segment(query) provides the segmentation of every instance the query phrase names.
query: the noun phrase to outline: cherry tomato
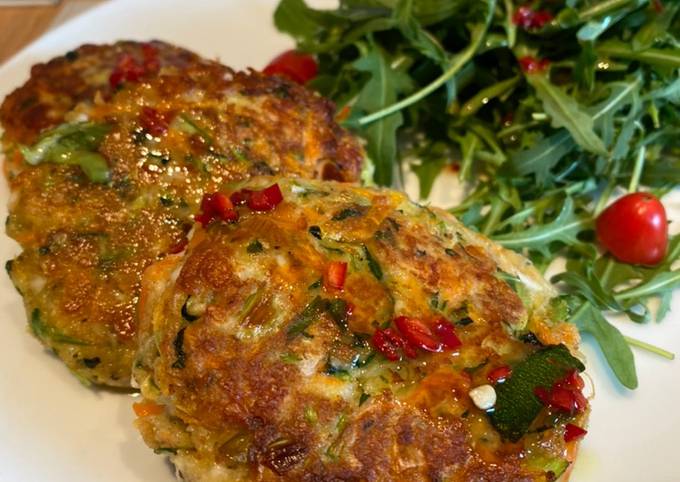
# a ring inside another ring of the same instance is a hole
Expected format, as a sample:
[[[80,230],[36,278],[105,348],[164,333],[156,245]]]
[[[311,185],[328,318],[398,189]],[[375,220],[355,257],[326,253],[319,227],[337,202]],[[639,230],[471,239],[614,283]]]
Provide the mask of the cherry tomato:
[[[294,50],[290,50],[281,54],[272,60],[262,72],[267,75],[280,75],[288,78],[300,84],[304,84],[315,77],[318,72],[318,67],[314,57],[308,54],[304,54]]]
[[[662,261],[666,254],[668,239],[668,229],[666,213],[663,204],[654,196],[648,193],[640,192],[626,195],[615,202],[602,212],[596,221],[596,231],[599,242],[615,257],[622,262],[633,264],[654,265]]]

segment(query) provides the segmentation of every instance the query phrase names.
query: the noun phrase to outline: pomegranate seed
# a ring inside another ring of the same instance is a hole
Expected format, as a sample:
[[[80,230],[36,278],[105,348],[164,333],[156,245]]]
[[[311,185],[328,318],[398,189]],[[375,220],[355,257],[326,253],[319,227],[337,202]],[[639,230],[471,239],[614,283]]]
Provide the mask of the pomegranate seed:
[[[324,284],[327,289],[333,289],[342,290],[344,286],[347,270],[347,263],[345,262],[334,261],[329,264],[324,279]]]
[[[503,382],[512,374],[512,370],[509,366],[505,365],[506,366],[500,366],[493,369],[487,374],[487,378],[490,383],[495,384]]]
[[[448,349],[454,350],[462,346],[462,342],[458,337],[452,324],[448,321],[446,319],[440,318],[434,326],[434,332]]]
[[[587,434],[586,430],[578,426],[568,423],[565,427],[564,438],[565,442],[569,442],[583,438]]]

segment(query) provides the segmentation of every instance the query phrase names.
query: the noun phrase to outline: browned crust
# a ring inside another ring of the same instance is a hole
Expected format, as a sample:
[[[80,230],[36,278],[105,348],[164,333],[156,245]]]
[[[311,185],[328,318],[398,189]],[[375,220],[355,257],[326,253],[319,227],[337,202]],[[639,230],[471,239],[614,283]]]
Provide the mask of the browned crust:
[[[225,451],[234,432],[248,438],[246,480],[441,481],[512,481],[545,480],[545,475],[522,466],[525,445],[504,443],[468,397],[469,388],[485,383],[490,369],[523,358],[534,349],[510,336],[511,327],[527,316],[526,307],[508,284],[496,278],[502,253],[489,252],[481,243],[462,241],[470,234],[450,217],[450,229],[441,229],[442,218],[407,203],[401,194],[325,184],[306,184],[313,194],[295,198],[289,180],[280,180],[286,200],[271,213],[255,214],[242,210],[239,223],[200,230],[180,262],[176,283],[166,277],[167,289],[143,312],[154,314],[143,322],[152,328],[159,353],[148,358],[138,373],[140,382],[150,376],[161,392],[153,399],[189,427],[195,446],[177,456],[188,480],[212,480],[206,473],[216,466],[230,466]],[[371,397],[359,406],[359,391],[347,396],[338,395],[352,383],[324,372],[326,357],[351,359],[354,352],[336,323],[324,312],[307,329],[308,336],[287,337],[287,328],[315,295],[344,299],[354,307],[348,325],[353,332],[368,334],[400,313],[431,321],[442,315],[431,307],[434,292],[452,308],[466,307],[473,324],[456,328],[464,346],[455,354],[421,354],[417,361],[392,364],[377,359],[359,382]],[[343,292],[308,287],[321,277],[329,261],[340,258],[351,263]],[[189,295],[210,300],[205,314],[188,324],[177,315]],[[163,446],[164,438],[150,435],[166,422],[162,416],[154,420],[140,419],[151,447]],[[384,271],[381,282],[367,267],[361,246],[366,246]],[[363,201],[362,216],[334,222],[337,212]],[[306,229],[318,225],[329,247],[343,249],[344,256],[326,248]],[[558,455],[564,446],[558,429],[554,438],[540,442]],[[246,248],[255,238],[265,247],[262,253],[250,254]],[[239,315],[254,292],[260,294],[247,316]],[[181,331],[183,360],[178,367],[177,341]],[[162,273],[144,281],[158,287]],[[374,388],[378,374],[384,379],[383,388]],[[261,329],[257,336],[243,335],[256,328]],[[542,303],[544,293],[540,288],[536,303]],[[522,264],[518,272],[534,273]],[[284,361],[292,353],[299,362]],[[306,365],[319,357],[312,371]],[[308,412],[315,414],[311,424]]]
[[[111,166],[111,182],[105,185],[88,182],[79,167],[44,163],[34,167],[26,164],[17,150],[6,160],[12,194],[7,231],[25,250],[13,263],[12,278],[24,296],[29,314],[38,307],[49,325],[85,343],[79,346],[49,343],[73,370],[98,383],[127,385],[135,347],[136,309],[142,271],[182,242],[191,227],[203,193],[213,191],[230,182],[240,182],[253,175],[278,173],[305,178],[332,176],[349,182],[357,179],[364,154],[357,140],[333,121],[333,104],[308,90],[281,78],[266,77],[256,72],[238,72],[163,43],[153,42],[163,62],[158,76],[127,83],[112,93],[108,83],[109,71],[123,53],[138,56],[143,43],[121,42],[111,46],[82,46],[73,62],[68,55],[35,67],[30,80],[4,101],[1,119],[7,129],[5,145],[32,140],[44,128],[62,121],[67,109],[75,108],[67,117],[84,115],[92,122],[106,123],[112,127],[99,149]],[[170,125],[167,134],[151,140],[142,131],[140,117],[144,108],[157,109]],[[32,96],[43,98],[45,106],[59,99],[55,117],[45,117],[21,108],[22,99]],[[191,134],[175,125],[184,114],[199,123],[205,135]],[[100,359],[91,369],[84,360]],[[45,286],[40,293],[34,293],[36,284]],[[52,80],[62,75],[66,77],[60,84]]]

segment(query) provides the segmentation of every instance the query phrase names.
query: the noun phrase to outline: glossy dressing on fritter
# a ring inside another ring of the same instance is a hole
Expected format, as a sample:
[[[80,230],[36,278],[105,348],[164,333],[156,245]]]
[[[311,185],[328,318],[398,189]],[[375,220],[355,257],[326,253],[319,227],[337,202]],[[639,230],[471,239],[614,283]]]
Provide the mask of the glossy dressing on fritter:
[[[260,174],[284,173],[291,176],[357,180],[363,154],[358,142],[333,121],[334,106],[314,93],[280,78],[266,77],[254,72],[240,73],[162,43],[142,44],[127,42],[112,46],[86,47],[34,69],[32,80],[7,98],[2,108],[6,170],[12,193],[6,232],[21,244],[23,253],[7,265],[11,277],[24,299],[32,331],[41,341],[54,350],[79,377],[98,383],[127,386],[135,348],[136,312],[142,271],[151,263],[183,247],[202,193]],[[122,80],[113,76],[123,65],[127,66]]]
[[[524,259],[467,230],[448,214],[410,203],[401,193],[285,179],[278,181],[284,200],[266,213],[238,206],[238,221],[226,223],[217,220],[195,232],[185,254],[171,257],[147,270],[141,304],[142,329],[135,375],[146,401],[137,405],[138,426],[150,447],[169,454],[184,478],[191,481],[254,480],[550,480],[561,474],[573,458],[574,442],[564,442],[565,423],[583,423],[585,414],[564,415],[552,409],[543,409],[519,438],[493,424],[492,411],[480,410],[470,398],[471,389],[488,384],[491,371],[506,366],[520,368],[532,356],[542,356],[561,342],[575,349],[577,334],[554,309],[553,291]],[[418,348],[415,357],[389,361],[374,343],[378,330],[395,330],[394,321],[401,316],[413,317],[429,325],[442,318],[453,328],[462,345],[432,354]],[[328,268],[344,262],[348,268],[339,288],[328,284]],[[248,187],[258,189],[274,182],[266,179]]]

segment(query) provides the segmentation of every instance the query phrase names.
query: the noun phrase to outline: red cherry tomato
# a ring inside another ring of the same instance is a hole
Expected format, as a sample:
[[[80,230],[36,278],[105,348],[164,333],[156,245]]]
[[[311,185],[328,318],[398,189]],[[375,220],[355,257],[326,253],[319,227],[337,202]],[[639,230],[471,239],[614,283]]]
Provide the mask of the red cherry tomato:
[[[280,75],[288,78],[300,84],[304,84],[315,77],[318,72],[318,67],[314,57],[308,54],[304,54],[294,50],[290,50],[281,54],[272,60],[262,72],[267,75]]]
[[[662,261],[666,253],[668,241],[668,229],[666,213],[663,204],[654,196],[648,193],[639,192],[626,195],[615,202],[602,212],[596,221],[596,231],[599,242],[615,257],[622,262],[633,264],[654,265]]]

